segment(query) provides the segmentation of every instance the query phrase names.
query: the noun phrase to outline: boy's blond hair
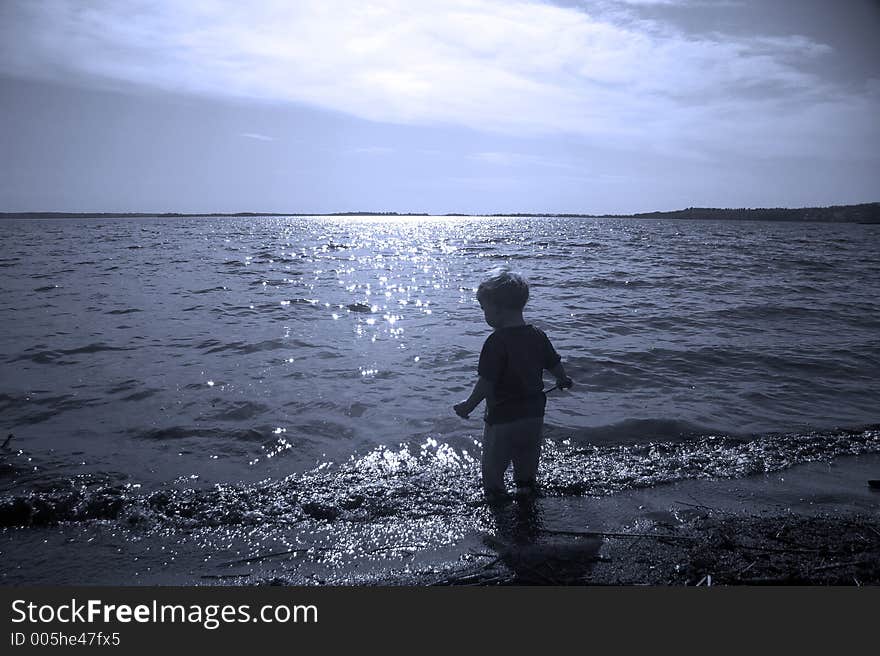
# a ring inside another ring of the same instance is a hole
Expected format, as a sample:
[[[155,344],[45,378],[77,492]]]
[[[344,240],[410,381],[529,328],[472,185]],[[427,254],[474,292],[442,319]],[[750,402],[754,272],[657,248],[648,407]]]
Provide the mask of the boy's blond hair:
[[[488,276],[479,286],[477,292],[477,300],[510,309],[521,310],[526,304],[529,297],[529,285],[525,277],[518,273],[503,267],[499,267],[490,271]]]

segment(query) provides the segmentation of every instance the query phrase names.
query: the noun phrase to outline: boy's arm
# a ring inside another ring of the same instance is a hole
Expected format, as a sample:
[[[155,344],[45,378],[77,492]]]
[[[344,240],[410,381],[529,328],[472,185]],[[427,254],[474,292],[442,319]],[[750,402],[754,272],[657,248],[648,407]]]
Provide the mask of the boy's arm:
[[[573,383],[572,379],[566,375],[562,362],[560,361],[553,367],[549,369],[550,373],[556,378],[557,384],[560,389],[572,387]]]
[[[457,415],[463,418],[467,418],[470,413],[491,393],[492,387],[492,383],[483,377],[479,377],[468,399],[457,404],[453,408]]]

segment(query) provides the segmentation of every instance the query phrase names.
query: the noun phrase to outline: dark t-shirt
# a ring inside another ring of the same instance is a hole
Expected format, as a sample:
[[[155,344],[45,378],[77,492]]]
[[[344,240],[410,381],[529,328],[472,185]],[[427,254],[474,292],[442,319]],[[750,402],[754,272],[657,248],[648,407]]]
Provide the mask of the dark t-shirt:
[[[500,424],[527,417],[543,417],[547,397],[543,392],[543,370],[553,368],[561,359],[544,332],[530,324],[496,329],[485,341],[479,359],[478,374],[493,384],[493,401],[487,399],[485,421],[489,424]]]

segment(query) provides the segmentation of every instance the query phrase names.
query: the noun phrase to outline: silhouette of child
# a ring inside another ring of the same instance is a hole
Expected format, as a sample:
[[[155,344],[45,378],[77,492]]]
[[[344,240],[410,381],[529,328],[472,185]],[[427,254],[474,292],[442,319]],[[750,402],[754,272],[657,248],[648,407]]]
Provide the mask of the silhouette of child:
[[[492,504],[502,502],[508,498],[503,478],[508,467],[512,462],[518,494],[529,494],[535,491],[546,398],[543,388],[543,370],[548,370],[554,376],[560,389],[571,387],[573,382],[565,373],[560,357],[544,332],[524,321],[523,309],[529,297],[529,284],[521,274],[504,269],[496,269],[478,286],[477,297],[487,322],[494,330],[482,347],[478,367],[478,379],[470,396],[453,407],[456,414],[465,419],[485,398],[486,402],[482,457],[482,482],[487,501]]]

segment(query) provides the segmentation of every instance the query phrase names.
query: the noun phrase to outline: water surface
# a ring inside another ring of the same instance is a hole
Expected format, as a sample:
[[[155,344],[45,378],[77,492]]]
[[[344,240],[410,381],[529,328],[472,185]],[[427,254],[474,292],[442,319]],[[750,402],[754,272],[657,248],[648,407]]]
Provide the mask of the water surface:
[[[478,495],[479,413],[463,422],[450,411],[473,384],[479,349],[488,332],[473,292],[488,269],[505,264],[526,274],[532,285],[526,318],[548,332],[577,386],[549,397],[542,480],[549,495],[597,494],[691,478],[747,475],[812,460],[880,450],[876,431],[880,364],[880,230],[876,225],[542,218],[204,217],[184,218],[9,220],[0,223],[0,307],[5,321],[0,341],[2,431],[14,435],[2,453],[3,523],[13,526],[142,518],[237,526],[272,507],[275,519],[331,521],[420,515],[459,521]]]

